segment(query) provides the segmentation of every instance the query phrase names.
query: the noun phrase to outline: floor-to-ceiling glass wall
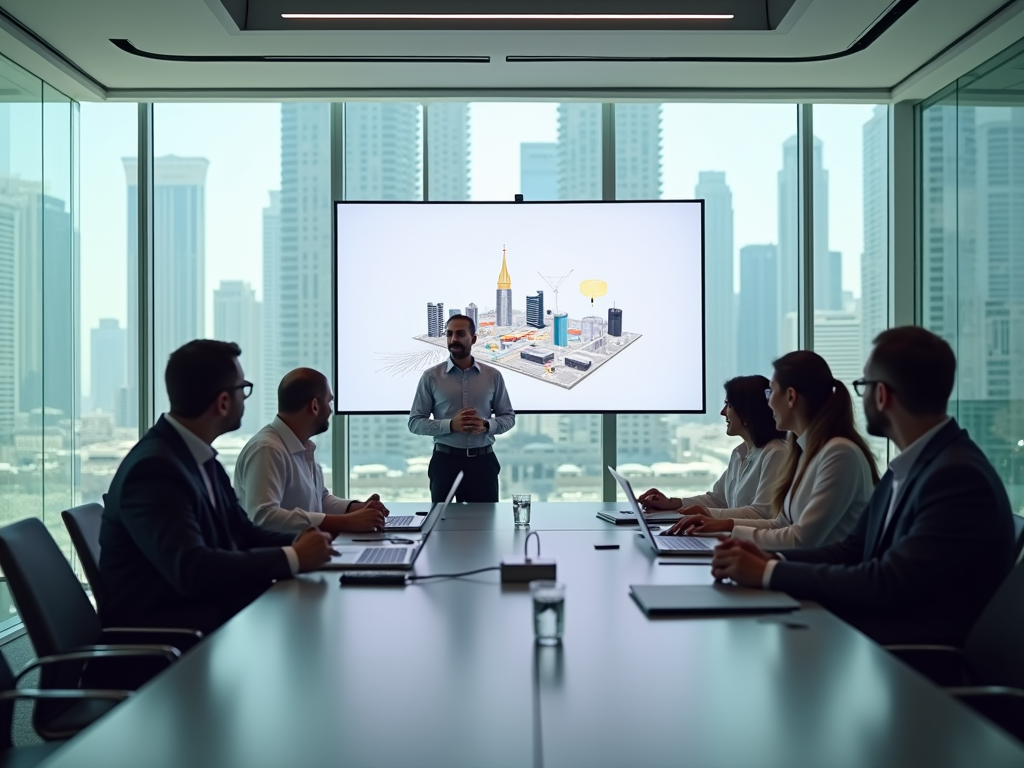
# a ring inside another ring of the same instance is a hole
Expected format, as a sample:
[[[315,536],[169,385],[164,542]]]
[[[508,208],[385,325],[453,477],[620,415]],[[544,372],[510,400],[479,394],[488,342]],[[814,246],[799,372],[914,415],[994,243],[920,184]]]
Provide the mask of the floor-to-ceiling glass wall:
[[[77,104],[7,60],[0,59],[0,250],[0,526],[27,517],[40,517],[68,555],[71,549],[58,512],[74,504],[77,463],[75,439],[78,404],[78,362],[75,335],[77,292],[76,150]],[[4,589],[0,593],[0,623],[15,611]]]
[[[918,107],[920,214],[919,246],[921,323],[949,341],[958,357],[958,373],[952,412],[981,447],[1005,481],[1016,511],[1024,511],[1024,91],[1021,87],[1020,69],[1024,62],[1024,44],[1019,42]]]
[[[723,384],[734,376],[771,376],[771,360],[798,346],[798,242],[797,109],[795,104],[616,104],[616,193],[618,199],[703,199],[705,203],[705,378],[707,413],[703,415],[619,415],[617,427],[618,465],[637,488],[655,486],[667,494],[679,497],[705,492],[724,470],[739,439],[726,435],[725,421],[719,414],[725,398]],[[695,365],[689,375],[700,378],[701,370]]]
[[[813,348],[827,361],[835,378],[844,383],[852,399],[857,426],[868,440],[880,468],[887,464],[888,440],[867,436],[863,407],[851,384],[862,376],[864,360],[876,335],[889,326],[888,189],[888,107],[884,105],[844,105],[826,104],[813,106],[814,259],[813,264],[814,315]]]
[[[154,359],[157,414],[168,408],[161,377],[170,352],[194,338],[212,338],[239,343],[244,376],[256,386],[246,405],[242,428],[214,443],[230,477],[242,446],[277,413],[277,386],[283,374],[296,367],[311,367],[332,376],[331,148],[330,103],[289,102],[245,104],[159,104],[154,106]],[[324,467],[327,484],[331,481],[331,442],[329,433],[317,437],[317,461]],[[130,196],[134,195],[135,158],[126,158]]]
[[[80,462],[79,503],[100,503],[122,459],[136,442],[139,434],[137,390],[139,354],[136,255],[138,206],[136,198],[129,194],[135,176],[129,176],[138,150],[138,104],[83,103],[80,108],[79,186],[89,193],[80,199],[80,254],[76,336],[80,349],[78,457]]]

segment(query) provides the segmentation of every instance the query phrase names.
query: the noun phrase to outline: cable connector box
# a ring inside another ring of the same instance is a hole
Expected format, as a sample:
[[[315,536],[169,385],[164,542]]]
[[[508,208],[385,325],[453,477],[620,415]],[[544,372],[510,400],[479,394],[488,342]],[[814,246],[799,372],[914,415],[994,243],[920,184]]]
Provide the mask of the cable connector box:
[[[544,558],[511,557],[501,561],[501,583],[525,583],[537,580],[556,580],[556,563],[554,559]]]

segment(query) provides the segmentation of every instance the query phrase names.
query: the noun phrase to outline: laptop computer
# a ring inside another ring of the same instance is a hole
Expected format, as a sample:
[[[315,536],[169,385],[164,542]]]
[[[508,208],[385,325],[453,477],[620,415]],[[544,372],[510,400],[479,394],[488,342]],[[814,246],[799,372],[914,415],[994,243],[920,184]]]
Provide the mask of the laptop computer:
[[[630,585],[630,594],[648,617],[695,614],[749,614],[792,611],[800,608],[799,602],[782,592],[743,588],[735,585],[717,583],[705,585]]]
[[[383,530],[393,532],[414,532],[422,530],[429,517],[429,511],[425,512],[421,512],[411,515],[388,515],[385,519],[385,526]]]
[[[629,482],[611,466],[607,468],[623,490],[629,502],[642,534],[659,556],[702,556],[707,557],[718,543],[717,538],[709,538],[693,536],[661,536],[654,534],[648,521],[644,516]]]
[[[352,543],[335,543],[334,548],[337,553],[320,570],[411,570],[430,533],[441,517],[454,496],[463,478],[461,470],[456,477],[443,503],[435,505],[430,514],[424,518],[427,522],[422,528],[423,535],[417,541],[397,540],[383,537],[369,546]]]
[[[613,510],[598,512],[596,516],[601,519],[616,525],[636,525],[637,521],[636,516],[632,510]],[[644,516],[648,523],[674,523],[682,518],[678,511],[670,510],[658,510],[660,511],[645,512]]]

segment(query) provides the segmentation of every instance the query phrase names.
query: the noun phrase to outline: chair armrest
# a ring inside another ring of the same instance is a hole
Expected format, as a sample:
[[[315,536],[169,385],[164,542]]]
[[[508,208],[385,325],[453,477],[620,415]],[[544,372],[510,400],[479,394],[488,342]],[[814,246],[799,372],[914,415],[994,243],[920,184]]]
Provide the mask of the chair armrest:
[[[204,638],[203,633],[194,629],[180,628],[112,627],[102,630],[102,641],[106,643],[135,645],[140,644],[164,644],[177,648],[183,652],[190,650]]]
[[[15,676],[15,685],[25,675],[35,669],[49,665],[74,661],[84,662],[102,658],[113,659],[156,657],[163,657],[169,664],[181,657],[181,653],[174,647],[162,645],[97,645],[82,647],[73,652],[41,657],[30,663]]]
[[[21,699],[37,700],[42,699],[99,699],[121,701],[132,695],[132,691],[100,689],[13,689],[0,692],[0,701],[11,701]]]
[[[955,696],[976,711],[1012,734],[1018,739],[1024,740],[1024,690],[1002,686],[960,686],[946,689],[948,693]]]
[[[883,646],[892,654],[931,680],[937,685],[945,687],[967,685],[970,681],[970,670],[962,650],[953,646],[900,644]]]

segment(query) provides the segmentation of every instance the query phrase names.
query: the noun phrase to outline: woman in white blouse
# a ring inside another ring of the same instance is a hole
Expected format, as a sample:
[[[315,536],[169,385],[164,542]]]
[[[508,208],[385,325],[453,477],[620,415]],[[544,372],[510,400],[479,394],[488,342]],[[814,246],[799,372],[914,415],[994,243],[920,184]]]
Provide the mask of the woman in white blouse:
[[[774,417],[763,395],[770,382],[764,376],[744,376],[731,379],[725,385],[726,400],[721,414],[726,420],[727,435],[742,438],[742,442],[732,453],[726,470],[708,493],[685,498],[668,498],[657,489],[647,490],[638,500],[647,510],[677,510],[684,515],[705,515],[718,518],[738,518],[765,519],[771,517],[771,492],[783,463],[786,451],[785,435],[776,428]]]
[[[786,354],[774,362],[774,374],[766,394],[778,428],[790,432],[788,453],[772,495],[773,518],[767,519],[716,519],[705,516],[687,516],[666,533],[728,533],[735,538],[748,540],[765,550],[818,547],[842,540],[856,525],[879,478],[872,453],[855,428],[851,398],[844,384],[834,378],[826,362],[814,352],[804,350]]]

